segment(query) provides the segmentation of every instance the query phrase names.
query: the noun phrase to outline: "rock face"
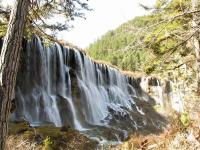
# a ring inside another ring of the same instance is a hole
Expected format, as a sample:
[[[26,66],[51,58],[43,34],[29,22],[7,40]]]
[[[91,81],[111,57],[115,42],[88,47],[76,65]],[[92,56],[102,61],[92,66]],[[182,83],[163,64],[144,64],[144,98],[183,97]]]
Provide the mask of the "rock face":
[[[180,85],[177,83],[172,82],[174,81],[169,80],[165,80],[161,81],[154,77],[143,77],[139,79],[140,81],[140,86],[145,93],[152,98],[155,102],[155,104],[159,105],[163,108],[161,109],[172,109],[178,112],[183,112],[184,110],[183,106],[184,94],[185,90],[183,89],[184,87],[184,85]],[[148,97],[147,98],[148,100]]]
[[[95,63],[81,52],[77,50],[63,47],[61,45],[55,44],[50,47],[45,47],[41,39],[37,37],[25,44],[21,61],[21,68],[18,74],[18,77],[16,89],[16,109],[12,116],[12,120],[26,120],[33,126],[39,126],[49,124],[53,124],[58,127],[68,125],[74,128],[87,133],[92,136],[99,136],[111,140],[125,139],[128,135],[129,132],[141,132],[145,134],[161,131],[166,122],[164,118],[155,111],[152,106],[157,103],[157,104],[164,105],[165,101],[163,99],[167,93],[169,96],[171,91],[163,89],[159,80],[155,78],[136,78],[124,75],[114,68],[101,64]],[[171,87],[171,83],[167,86]]]

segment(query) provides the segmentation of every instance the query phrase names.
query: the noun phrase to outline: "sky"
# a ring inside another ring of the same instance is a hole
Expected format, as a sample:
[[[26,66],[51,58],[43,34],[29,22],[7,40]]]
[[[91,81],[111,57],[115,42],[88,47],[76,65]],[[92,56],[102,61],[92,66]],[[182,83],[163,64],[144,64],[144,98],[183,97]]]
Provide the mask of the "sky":
[[[139,2],[148,6],[152,6],[155,2],[155,0],[89,0],[89,4],[90,8],[94,9],[94,11],[87,12],[85,16],[86,16],[86,20],[82,19],[76,19],[73,23],[74,28],[69,31],[59,34],[59,38],[70,42],[79,47],[84,48],[88,47],[89,45],[90,44],[99,38],[103,35],[108,31],[116,28],[127,21],[132,19],[136,16],[140,16],[148,13],[145,10],[139,6]]]
[[[95,41],[107,32],[116,28],[122,24],[134,18],[134,17],[144,15],[149,13],[139,6],[139,3],[143,4],[147,6],[153,6],[156,0],[89,0],[88,3],[89,7],[94,10],[92,11],[87,11],[85,15],[86,19],[77,18],[72,22],[70,23],[75,27],[68,30],[70,31],[65,31],[58,34],[58,38],[69,42],[81,48],[87,48],[91,43]],[[4,4],[13,4],[13,0],[0,0]]]

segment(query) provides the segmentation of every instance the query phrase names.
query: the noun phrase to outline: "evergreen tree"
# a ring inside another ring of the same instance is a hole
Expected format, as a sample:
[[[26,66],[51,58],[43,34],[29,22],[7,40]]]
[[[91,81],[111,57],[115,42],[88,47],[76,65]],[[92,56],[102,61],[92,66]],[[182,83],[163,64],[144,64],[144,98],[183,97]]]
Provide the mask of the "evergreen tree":
[[[25,31],[26,31],[26,34],[31,34],[29,35],[35,34],[43,36],[41,37],[46,37],[50,39],[50,40],[54,40],[56,37],[56,33],[60,31],[67,30],[71,27],[69,24],[69,22],[74,20],[76,16],[77,17],[85,18],[84,13],[85,10],[90,10],[87,3],[88,0],[30,0],[32,3],[31,7],[30,7],[28,12]],[[8,23],[11,10],[11,8],[9,7],[5,7],[0,3],[0,30],[0,35],[5,35],[6,32],[5,27]],[[46,33],[50,33],[46,31],[52,31],[50,35]],[[55,18],[59,18],[60,19],[55,19]]]

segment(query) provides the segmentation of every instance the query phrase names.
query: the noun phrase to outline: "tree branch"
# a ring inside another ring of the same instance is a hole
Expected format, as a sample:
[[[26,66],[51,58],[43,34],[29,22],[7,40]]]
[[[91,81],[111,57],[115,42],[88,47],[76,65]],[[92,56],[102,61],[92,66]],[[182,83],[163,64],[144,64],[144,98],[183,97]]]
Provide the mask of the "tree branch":
[[[198,30],[197,30],[186,39],[182,42],[181,42],[174,47],[171,48],[166,51],[170,52],[171,50],[171,53],[169,55],[173,54],[177,49],[180,45],[181,46],[189,40],[197,33],[200,31]]]
[[[194,11],[189,11],[179,14],[168,19],[163,20],[157,23],[150,26],[145,27],[145,28],[149,28],[148,29],[156,26],[169,21],[170,22],[174,21],[174,20],[183,16],[195,13],[199,13],[200,11],[200,10],[196,10]]]
[[[178,65],[173,68],[169,69],[164,69],[167,70],[174,70],[178,68],[179,68],[185,64],[188,64],[186,63],[197,61],[195,60],[189,60],[185,62],[183,62],[183,63]]]

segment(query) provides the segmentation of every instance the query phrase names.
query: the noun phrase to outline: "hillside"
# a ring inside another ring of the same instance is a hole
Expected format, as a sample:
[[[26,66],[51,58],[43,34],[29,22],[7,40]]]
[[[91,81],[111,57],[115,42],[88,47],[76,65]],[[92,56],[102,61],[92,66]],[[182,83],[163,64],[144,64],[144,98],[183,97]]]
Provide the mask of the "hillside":
[[[150,15],[137,17],[123,24],[115,30],[108,32],[95,42],[89,46],[88,51],[89,55],[95,59],[107,61],[119,67],[124,70],[135,71],[140,71],[150,73],[154,71],[160,73],[163,69],[167,70],[177,66],[177,64],[181,64],[186,61],[190,61],[193,57],[193,53],[190,49],[189,42],[184,42],[188,37],[190,33],[189,31],[191,26],[191,14],[184,15],[182,18],[181,15],[190,8],[190,1],[186,0],[181,1],[177,0],[162,5],[157,3],[154,10]],[[177,45],[181,42],[180,46]],[[161,62],[161,57],[163,58]]]

